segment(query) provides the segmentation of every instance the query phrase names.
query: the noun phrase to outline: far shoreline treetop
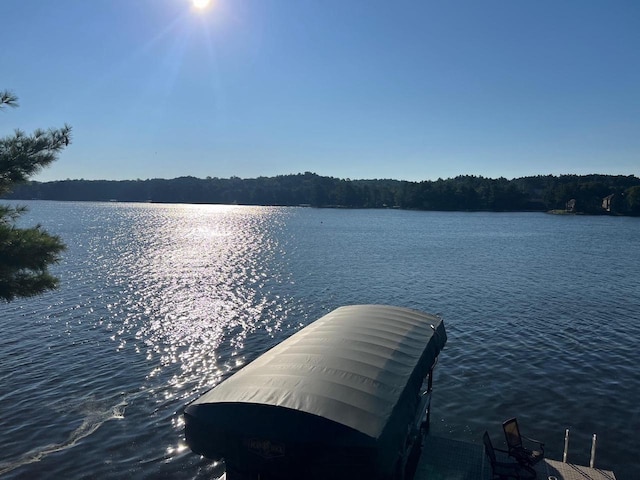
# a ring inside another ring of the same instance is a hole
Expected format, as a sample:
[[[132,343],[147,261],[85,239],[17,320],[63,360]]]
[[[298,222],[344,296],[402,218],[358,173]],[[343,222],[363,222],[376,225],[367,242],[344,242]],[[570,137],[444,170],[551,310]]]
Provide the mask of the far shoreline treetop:
[[[49,182],[32,182],[17,189],[5,198],[80,201],[102,201],[298,206],[357,208],[396,208],[420,210],[462,211],[539,211],[566,210],[569,201],[574,199],[572,213],[640,215],[640,178],[630,175],[544,175],[508,180],[504,178],[494,179],[470,175],[432,181],[412,182],[389,179],[355,180],[321,176],[310,172],[298,174],[242,179],[238,177],[225,178],[209,177],[202,179],[189,176],[169,179],[125,180],[68,180]]]

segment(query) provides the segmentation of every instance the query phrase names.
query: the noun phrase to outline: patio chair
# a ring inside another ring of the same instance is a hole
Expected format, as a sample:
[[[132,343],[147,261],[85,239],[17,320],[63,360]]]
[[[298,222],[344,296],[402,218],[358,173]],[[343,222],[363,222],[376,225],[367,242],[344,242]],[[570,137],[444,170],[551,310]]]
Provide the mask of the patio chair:
[[[536,478],[536,473],[532,467],[520,465],[519,463],[511,462],[502,462],[497,460],[496,451],[508,454],[507,450],[495,449],[493,446],[487,431],[485,431],[483,435],[483,441],[485,449],[485,452],[490,461],[492,472],[492,479],[497,480],[506,480],[510,479],[523,480],[531,480]]]
[[[517,462],[525,466],[532,466],[544,458],[544,443],[538,441],[521,435],[516,418],[512,418],[503,422],[503,428],[508,448],[508,454],[517,460]],[[533,444],[537,444],[537,449],[530,449],[525,447],[523,443],[523,439]]]

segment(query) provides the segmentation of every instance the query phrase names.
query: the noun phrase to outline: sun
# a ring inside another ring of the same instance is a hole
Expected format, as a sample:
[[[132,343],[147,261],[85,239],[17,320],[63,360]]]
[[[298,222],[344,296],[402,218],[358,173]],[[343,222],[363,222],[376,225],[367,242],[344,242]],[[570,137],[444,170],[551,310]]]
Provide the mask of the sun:
[[[204,9],[208,7],[211,3],[211,0],[192,0],[192,5],[197,9]]]

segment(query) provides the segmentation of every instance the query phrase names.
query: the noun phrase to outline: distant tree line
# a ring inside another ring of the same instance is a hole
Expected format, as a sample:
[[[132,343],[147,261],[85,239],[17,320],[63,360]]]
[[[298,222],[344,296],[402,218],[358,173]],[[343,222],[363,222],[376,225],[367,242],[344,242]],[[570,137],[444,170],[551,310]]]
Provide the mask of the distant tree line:
[[[362,208],[393,208],[447,211],[536,211],[565,210],[568,202],[574,199],[575,212],[593,214],[607,213],[629,215],[640,215],[640,178],[633,176],[591,175],[534,176],[508,180],[504,178],[494,179],[468,175],[443,180],[415,182],[385,179],[365,180],[338,179],[308,172],[300,174],[242,179],[237,177],[225,178],[208,178],[183,177],[172,179],[156,179],[117,181],[101,180],[69,180],[49,182],[32,182],[16,187],[6,199],[39,199],[48,200],[226,204],[331,207]],[[608,211],[602,206],[605,197],[609,197]]]

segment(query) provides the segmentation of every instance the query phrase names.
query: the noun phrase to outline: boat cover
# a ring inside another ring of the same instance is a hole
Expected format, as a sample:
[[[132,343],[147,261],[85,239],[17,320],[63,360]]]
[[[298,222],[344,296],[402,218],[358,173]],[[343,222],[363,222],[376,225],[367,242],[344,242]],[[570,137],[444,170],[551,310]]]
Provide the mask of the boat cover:
[[[445,326],[439,317],[404,308],[379,305],[352,305],[338,308],[293,335],[252,362],[186,407],[185,416],[187,442],[193,450],[206,456],[215,456],[204,444],[208,442],[224,456],[232,435],[270,437],[297,444],[350,441],[369,448],[390,448],[397,452],[406,435],[407,427],[414,418],[423,381],[433,366],[446,341]],[[269,446],[271,453],[263,451],[263,456],[276,455],[279,447]]]

